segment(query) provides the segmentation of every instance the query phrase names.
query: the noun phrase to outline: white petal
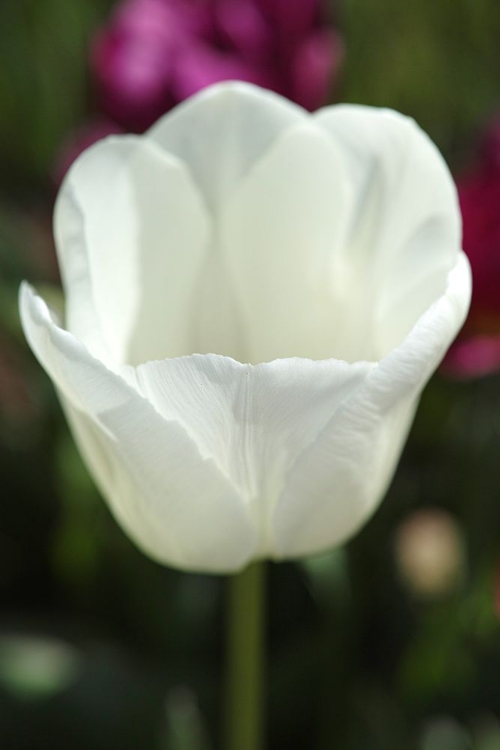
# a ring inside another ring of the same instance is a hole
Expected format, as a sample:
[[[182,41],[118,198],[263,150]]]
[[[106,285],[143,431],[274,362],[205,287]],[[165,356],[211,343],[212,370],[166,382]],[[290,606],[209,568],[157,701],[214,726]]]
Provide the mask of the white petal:
[[[253,555],[257,545],[255,532],[238,491],[219,471],[213,460],[204,458],[179,422],[166,420],[122,378],[106,369],[70,334],[55,326],[43,301],[25,285],[21,292],[21,315],[25,334],[34,352],[57,386],[69,411],[76,435],[91,470],[104,491],[114,513],[130,535],[143,550],[159,561],[186,569],[220,572],[232,571],[244,565]]]
[[[55,217],[55,235],[65,288],[68,313],[67,328],[84,342],[94,354],[101,356],[103,337],[113,357],[119,362],[139,362],[147,359],[174,356],[192,351],[194,314],[209,241],[209,222],[200,197],[187,171],[180,161],[145,139],[130,136],[108,138],[85,152],[70,170],[58,198]]]
[[[461,326],[468,309],[471,287],[470,268],[462,252],[457,264],[449,275],[446,292],[421,318],[401,345],[375,366],[362,385],[339,409],[317,438],[299,458],[289,474],[285,488],[276,509],[273,525],[276,557],[292,557],[316,552],[344,541],[360,527],[377,506],[391,478],[408,430],[419,394]]]
[[[351,105],[343,105],[322,109],[313,117],[340,149],[358,201],[352,216],[351,235],[346,247],[350,266],[356,270],[359,309],[364,308],[363,316],[371,321],[370,337],[375,345],[372,358],[378,359],[400,343],[423,312],[444,292],[447,274],[454,264],[460,244],[460,214],[455,187],[445,163],[435,146],[413,121],[395,112]]]
[[[346,399],[360,386],[374,365],[366,363],[352,365],[334,360],[319,362],[302,359],[286,359],[256,366],[243,365],[228,358],[212,355],[196,356],[149,363],[137,367],[137,385],[144,395],[167,420],[178,420],[197,444],[203,457],[213,457],[223,472],[241,492],[260,533],[259,554],[264,555],[273,551],[270,534],[273,509],[283,489],[287,473],[301,452],[313,441]]]
[[[346,292],[336,275],[339,254],[343,254],[346,235],[346,218],[350,215],[352,195],[338,152],[325,134],[313,124],[304,123],[288,130],[255,166],[227,202],[221,220],[221,264],[225,265],[244,320],[246,360],[256,363],[284,357],[336,358],[351,359],[346,350],[358,352],[356,331],[350,328],[350,337],[345,336]]]
[[[206,89],[178,107],[155,124],[146,136],[158,143],[168,152],[176,155],[188,164],[197,183],[210,207],[214,209],[227,197],[252,165],[269,147],[284,129],[307,117],[305,110],[270,92],[243,82],[225,82]]]

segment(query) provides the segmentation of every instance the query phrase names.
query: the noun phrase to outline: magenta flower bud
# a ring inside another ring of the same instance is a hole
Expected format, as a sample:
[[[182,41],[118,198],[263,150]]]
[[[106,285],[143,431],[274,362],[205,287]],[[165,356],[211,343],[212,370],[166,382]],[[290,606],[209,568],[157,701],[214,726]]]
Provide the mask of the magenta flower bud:
[[[498,117],[486,131],[479,149],[479,157],[475,165],[457,181],[463,221],[463,247],[470,260],[474,281],[471,309],[467,323],[461,335],[448,354],[443,367],[444,371],[452,376],[464,378],[476,377],[500,371],[500,149],[500,117]]]
[[[204,0],[125,0],[116,10],[107,26],[98,33],[93,45],[91,61],[97,84],[99,100],[103,110],[123,127],[141,132],[171,107],[202,88],[222,80],[235,79],[254,83],[274,90],[312,110],[325,103],[342,54],[342,45],[337,34],[326,25],[319,0],[238,0]]]

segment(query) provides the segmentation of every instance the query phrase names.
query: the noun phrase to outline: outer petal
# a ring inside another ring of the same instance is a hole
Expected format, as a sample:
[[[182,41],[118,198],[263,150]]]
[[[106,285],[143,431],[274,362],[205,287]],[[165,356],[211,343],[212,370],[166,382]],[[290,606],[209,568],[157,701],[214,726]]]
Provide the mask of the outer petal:
[[[462,252],[455,267],[449,275],[446,292],[421,318],[404,341],[372,370],[361,387],[346,400],[315,440],[298,459],[290,472],[274,516],[275,553],[278,558],[298,556],[318,551],[344,541],[362,525],[378,504],[392,475],[410,425],[418,396],[462,324],[469,306],[471,286],[470,269],[465,256]]]
[[[137,368],[137,387],[166,420],[178,420],[197,443],[203,457],[213,457],[223,472],[239,489],[259,530],[259,554],[268,555],[274,551],[271,535],[271,520],[274,507],[283,490],[287,474],[301,452],[314,441],[344,402],[359,388],[374,365],[363,361],[352,365],[336,360],[319,362],[303,359],[286,359],[256,366],[243,365],[228,358],[212,355],[195,355],[190,357],[147,363]]]
[[[313,117],[340,149],[358,201],[352,214],[350,239],[346,244],[346,261],[357,279],[358,308],[366,311],[362,316],[371,323],[370,339],[374,342],[373,358],[378,359],[399,344],[425,310],[444,292],[447,274],[454,265],[460,244],[461,223],[456,190],[446,164],[430,139],[413,121],[393,111],[350,105],[343,105],[322,109]]]
[[[157,357],[174,356],[190,351],[193,341],[193,308],[198,295],[199,281],[208,247],[210,227],[201,199],[185,167],[175,158],[144,138],[117,136],[101,142],[83,154],[70,170],[59,195],[55,215],[55,236],[67,299],[67,328],[101,358],[106,347],[117,362],[135,362]]]
[[[34,352],[55,383],[64,400],[84,455],[118,519],[138,545],[158,561],[186,569],[225,572],[239,568],[252,557],[257,546],[256,535],[239,493],[231,482],[220,473],[213,460],[204,457],[179,422],[166,420],[121,377],[109,371],[69,334],[54,324],[44,303],[25,285],[21,292],[21,315],[25,334]]]
[[[210,87],[178,107],[159,121],[146,135],[169,152],[176,155],[187,163],[209,206],[214,210],[226,198],[252,165],[269,147],[282,131],[308,116],[303,109],[270,92],[242,82],[228,82]]]

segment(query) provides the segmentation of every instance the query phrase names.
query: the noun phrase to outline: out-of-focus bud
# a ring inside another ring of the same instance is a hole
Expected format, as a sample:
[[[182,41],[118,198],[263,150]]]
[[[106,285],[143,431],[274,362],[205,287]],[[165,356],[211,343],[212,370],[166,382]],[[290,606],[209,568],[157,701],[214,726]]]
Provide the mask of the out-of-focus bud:
[[[443,372],[457,378],[469,379],[500,371],[500,163],[500,115],[490,124],[481,141],[475,165],[457,180],[460,203],[463,220],[463,247],[470,260],[474,281],[471,307],[468,319],[461,334],[449,352],[443,364]]]
[[[45,698],[64,691],[78,678],[82,664],[81,654],[76,648],[65,642],[56,638],[34,635],[1,634],[0,639],[0,684],[15,696],[30,699]]]
[[[462,580],[466,565],[465,543],[461,529],[457,522],[448,512],[435,508],[429,508],[414,512],[400,525],[396,532],[395,547],[396,563],[400,576],[413,593],[420,597],[440,597],[454,589]]]
[[[238,79],[269,88],[312,110],[325,104],[343,56],[343,45],[340,36],[326,21],[324,4],[318,0],[238,0],[208,0],[202,3],[192,0],[126,0],[117,5],[109,23],[96,35],[92,49],[91,61],[103,110],[126,129],[142,131],[169,109],[201,88],[223,80]]]
[[[460,725],[453,717],[444,716],[432,719],[425,726],[419,746],[419,750],[469,750],[472,748],[471,739],[465,728]]]

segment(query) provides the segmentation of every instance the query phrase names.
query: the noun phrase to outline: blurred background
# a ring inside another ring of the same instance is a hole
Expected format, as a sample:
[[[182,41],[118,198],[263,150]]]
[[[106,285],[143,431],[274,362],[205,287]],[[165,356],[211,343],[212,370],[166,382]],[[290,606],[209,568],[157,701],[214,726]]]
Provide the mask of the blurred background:
[[[500,750],[500,6],[497,0],[421,0],[417,2],[344,0],[127,0],[2,0],[0,4],[0,679],[0,747],[4,750],[39,750],[56,746],[71,750],[214,750],[218,749],[224,657],[224,578],[182,574],[159,566],[144,557],[121,532],[95,490],[71,440],[52,386],[23,341],[17,310],[17,289],[24,277],[55,298],[59,281],[51,232],[51,213],[59,181],[78,151],[109,132],[141,131],[176,103],[210,82],[236,77],[273,88],[312,110],[327,102],[344,101],[392,107],[414,117],[438,144],[458,182],[464,222],[464,244],[473,266],[475,286],[470,318],[452,351],[427,388],[395,480],[378,514],[347,547],[297,564],[269,565],[269,748],[328,750]]]

